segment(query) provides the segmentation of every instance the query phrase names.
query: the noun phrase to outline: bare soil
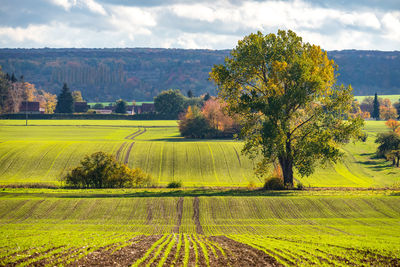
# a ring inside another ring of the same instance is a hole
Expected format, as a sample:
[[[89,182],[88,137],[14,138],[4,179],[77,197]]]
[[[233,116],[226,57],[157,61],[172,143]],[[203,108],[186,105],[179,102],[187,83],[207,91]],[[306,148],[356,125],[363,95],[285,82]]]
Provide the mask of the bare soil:
[[[193,203],[194,212],[193,217],[194,222],[196,226],[196,233],[199,234],[204,234],[200,221],[200,217],[199,202],[199,198],[197,197],[195,197]]]
[[[176,225],[174,229],[174,233],[179,233],[179,227],[180,229],[183,213],[183,204],[184,198],[182,197],[180,197],[177,203],[177,221]]]

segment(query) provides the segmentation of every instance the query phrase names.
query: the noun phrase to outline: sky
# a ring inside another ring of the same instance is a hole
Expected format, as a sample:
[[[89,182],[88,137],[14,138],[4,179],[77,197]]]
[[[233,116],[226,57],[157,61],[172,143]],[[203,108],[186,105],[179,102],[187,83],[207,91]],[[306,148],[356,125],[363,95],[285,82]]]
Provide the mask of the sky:
[[[295,0],[291,1],[249,0],[143,0],[139,1],[119,0],[0,0],[0,48],[35,48],[50,47],[59,48],[68,47],[109,48],[140,47],[202,49],[233,49],[238,41],[248,34],[260,31],[265,34],[276,33],[278,29],[293,30],[307,42],[318,45],[327,50],[359,49],[366,50],[400,50],[400,0]]]

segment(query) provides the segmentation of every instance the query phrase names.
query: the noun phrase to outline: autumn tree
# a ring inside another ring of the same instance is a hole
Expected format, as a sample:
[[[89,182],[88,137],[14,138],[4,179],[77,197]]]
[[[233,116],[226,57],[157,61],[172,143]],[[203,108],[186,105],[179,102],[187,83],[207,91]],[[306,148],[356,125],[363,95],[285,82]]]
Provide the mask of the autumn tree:
[[[396,133],[400,135],[400,122],[393,119],[389,119],[389,120],[385,122],[386,125],[391,131]]]
[[[7,103],[8,95],[10,87],[10,78],[8,74],[4,74],[2,71],[1,66],[0,67],[0,113],[2,113],[6,111],[7,107]]]
[[[368,97],[364,98],[361,102],[360,107],[363,112],[370,112],[368,113],[372,114],[374,105],[374,98],[370,97]]]
[[[74,100],[74,102],[82,102],[84,101],[82,95],[81,91],[77,90],[73,91],[72,92],[72,96]]]
[[[303,42],[301,37],[297,36],[293,31],[285,31],[279,30],[277,34],[264,35],[260,32],[246,36],[232,51],[230,57],[226,57],[224,65],[215,65],[210,75],[218,87],[218,96],[227,102],[227,108],[230,114],[239,114],[243,123],[241,134],[245,141],[243,152],[253,157],[260,154],[262,159],[257,168],[265,174],[267,163],[278,162],[281,168],[285,184],[292,186],[294,167],[301,176],[307,176],[313,173],[317,164],[329,161],[337,162],[343,154],[338,147],[353,138],[357,138],[361,135],[362,119],[358,118],[343,120],[341,115],[348,113],[351,109],[353,98],[351,87],[335,86],[335,74],[336,64],[327,57],[327,53],[318,46]]]
[[[72,94],[68,87],[66,83],[64,83],[62,90],[60,94],[57,98],[57,102],[55,112],[58,113],[73,113],[74,111],[74,103]]]

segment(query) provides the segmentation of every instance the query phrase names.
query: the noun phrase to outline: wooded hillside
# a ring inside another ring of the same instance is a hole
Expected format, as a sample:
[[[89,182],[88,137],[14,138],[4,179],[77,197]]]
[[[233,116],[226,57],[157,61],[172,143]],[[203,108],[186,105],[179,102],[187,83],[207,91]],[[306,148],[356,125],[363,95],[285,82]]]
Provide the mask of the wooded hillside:
[[[208,74],[214,64],[220,64],[229,53],[229,50],[196,50],[139,48],[110,49],[56,49],[46,48],[42,49],[0,49],[0,63],[4,72],[15,73],[17,77],[23,75],[25,80],[35,84],[38,89],[42,89],[57,94],[65,81],[72,90],[81,90],[85,99],[91,101],[113,101],[118,98],[141,101],[150,100],[163,90],[173,88],[182,90],[185,94],[189,89],[197,96],[206,92],[215,93],[215,86],[208,79]],[[351,50],[328,52],[330,57],[339,65],[339,83],[352,84],[355,95],[370,95],[376,92],[380,94],[398,94],[400,90],[400,52],[363,51]]]

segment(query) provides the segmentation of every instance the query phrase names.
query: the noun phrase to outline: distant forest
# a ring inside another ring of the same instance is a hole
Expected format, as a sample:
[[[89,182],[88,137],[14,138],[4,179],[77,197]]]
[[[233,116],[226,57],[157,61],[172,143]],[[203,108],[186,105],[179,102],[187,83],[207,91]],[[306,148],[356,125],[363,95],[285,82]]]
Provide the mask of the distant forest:
[[[64,82],[73,90],[80,90],[84,98],[89,101],[113,101],[120,98],[127,100],[145,101],[151,100],[164,89],[180,89],[184,94],[190,89],[196,97],[207,92],[215,96],[216,92],[214,84],[208,80],[208,75],[213,65],[223,63],[225,57],[229,55],[230,50],[198,50],[176,49],[133,48],[117,49],[57,49],[45,48],[43,49],[0,49],[0,64],[3,68],[3,72],[14,73],[17,77],[24,76],[25,81],[35,84],[36,88],[45,90],[52,93],[59,93]],[[339,68],[338,83],[353,85],[355,95],[389,94],[400,94],[400,52],[344,50],[328,52],[330,58],[334,59]]]

